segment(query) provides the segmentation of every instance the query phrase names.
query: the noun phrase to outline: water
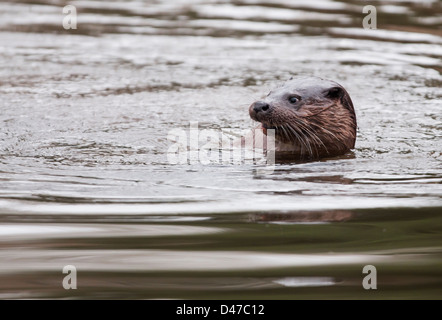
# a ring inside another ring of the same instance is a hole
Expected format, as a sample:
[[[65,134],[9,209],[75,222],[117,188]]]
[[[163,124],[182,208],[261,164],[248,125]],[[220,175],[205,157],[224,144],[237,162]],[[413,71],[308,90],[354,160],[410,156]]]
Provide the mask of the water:
[[[72,1],[78,11],[78,30],[62,29],[64,1],[28,1],[0,1],[0,298],[179,298],[271,299],[324,298],[442,298],[442,151],[442,77],[442,9],[439,1],[376,1],[378,30],[363,30],[362,1],[276,1],[253,0],[231,1]],[[292,75],[315,75],[339,81],[349,92],[355,105],[359,127],[355,151],[342,157],[313,162],[277,162],[273,173],[263,173],[261,164],[169,164],[167,157],[169,130],[176,128],[188,131],[190,121],[197,121],[200,129],[225,129],[237,135],[254,126],[248,115],[247,106]],[[362,289],[362,267],[374,264],[378,275],[378,289],[369,291]],[[78,290],[66,290],[62,288],[63,266],[74,265],[78,273]]]

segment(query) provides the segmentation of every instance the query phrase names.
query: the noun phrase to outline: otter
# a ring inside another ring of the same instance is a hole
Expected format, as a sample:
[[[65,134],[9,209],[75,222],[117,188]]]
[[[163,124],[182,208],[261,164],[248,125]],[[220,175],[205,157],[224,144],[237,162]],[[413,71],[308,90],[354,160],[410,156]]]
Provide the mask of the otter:
[[[357,123],[353,103],[347,91],[339,84],[333,81],[316,77],[292,77],[279,87],[273,90],[264,98],[249,105],[250,118],[261,123],[260,128],[263,134],[267,136],[267,130],[275,129],[275,151],[277,156],[287,156],[298,159],[317,159],[342,155],[355,147]]]

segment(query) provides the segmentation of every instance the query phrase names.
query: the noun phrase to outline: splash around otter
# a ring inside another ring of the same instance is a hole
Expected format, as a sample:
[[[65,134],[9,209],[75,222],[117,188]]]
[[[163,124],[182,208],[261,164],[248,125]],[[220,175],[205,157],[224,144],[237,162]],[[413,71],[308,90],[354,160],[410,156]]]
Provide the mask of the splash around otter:
[[[277,156],[288,156],[295,159],[316,159],[341,155],[345,154],[355,147],[357,122],[353,104],[348,92],[339,84],[333,81],[315,77],[299,77],[292,78],[273,90],[264,99],[254,102],[249,108],[249,114],[252,119],[261,123],[262,134],[266,135],[269,128],[275,130],[275,150]]]

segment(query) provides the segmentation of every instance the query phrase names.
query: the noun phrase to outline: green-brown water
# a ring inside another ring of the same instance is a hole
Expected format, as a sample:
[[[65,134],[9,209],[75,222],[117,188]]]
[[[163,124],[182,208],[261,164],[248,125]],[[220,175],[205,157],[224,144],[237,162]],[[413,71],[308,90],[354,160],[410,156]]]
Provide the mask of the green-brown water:
[[[442,15],[439,1],[373,1],[378,11],[377,31],[362,29],[362,1],[192,1],[0,1],[0,298],[113,298],[288,299],[331,298],[339,299],[442,298],[442,141],[441,66],[442,48]],[[173,165],[167,161],[168,131],[177,127],[188,131],[190,121],[198,121],[200,129],[225,129],[238,134],[254,125],[248,117],[248,106],[280,82],[299,73],[334,79],[346,87],[355,103],[359,128],[355,152],[344,157],[304,163],[277,163],[273,173],[262,173],[260,165],[245,164]],[[62,8],[69,3],[78,9],[78,30],[64,30]],[[63,266],[74,265],[78,272],[78,290],[63,290]],[[363,266],[374,265],[377,269],[377,290],[363,290]]]

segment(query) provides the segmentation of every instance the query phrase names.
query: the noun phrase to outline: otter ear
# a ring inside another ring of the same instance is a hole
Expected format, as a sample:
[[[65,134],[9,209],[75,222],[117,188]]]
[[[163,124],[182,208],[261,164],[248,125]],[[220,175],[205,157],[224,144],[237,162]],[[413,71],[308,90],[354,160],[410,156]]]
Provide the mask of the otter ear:
[[[344,93],[343,89],[339,87],[332,87],[326,91],[326,97],[333,99],[340,99],[343,97]]]

